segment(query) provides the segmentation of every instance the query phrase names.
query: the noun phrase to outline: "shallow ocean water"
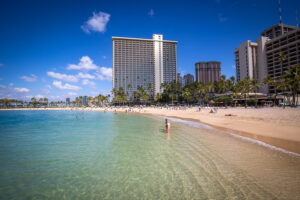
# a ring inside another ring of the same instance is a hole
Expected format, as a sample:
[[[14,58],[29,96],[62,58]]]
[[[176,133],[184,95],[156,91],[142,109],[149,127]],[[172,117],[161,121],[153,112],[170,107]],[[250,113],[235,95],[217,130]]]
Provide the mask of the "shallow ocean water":
[[[296,155],[285,153],[262,146],[200,124],[182,123],[177,120],[171,121],[171,134],[166,134],[164,128],[164,118],[129,114],[120,114],[97,112],[65,111],[1,111],[0,116],[0,199],[300,199],[300,157]]]

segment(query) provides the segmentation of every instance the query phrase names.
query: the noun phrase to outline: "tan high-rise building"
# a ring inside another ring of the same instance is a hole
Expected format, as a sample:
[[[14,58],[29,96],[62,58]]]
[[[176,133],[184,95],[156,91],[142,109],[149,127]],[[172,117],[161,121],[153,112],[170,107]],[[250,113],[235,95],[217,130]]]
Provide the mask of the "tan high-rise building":
[[[194,82],[194,76],[191,74],[188,74],[184,75],[183,79],[184,85],[190,84]]]
[[[199,62],[195,64],[196,78],[196,82],[199,83],[201,82],[205,84],[212,83],[213,83],[219,79],[221,75],[221,63],[216,61],[213,61],[209,62]]]
[[[147,91],[147,86],[150,82],[152,86],[153,96],[162,92],[161,87],[161,83],[167,82],[176,81],[177,71],[177,49],[176,51],[177,41],[169,41],[163,40],[163,36],[159,34],[153,34],[152,39],[127,38],[123,37],[112,37],[113,45],[113,88],[117,89],[122,86],[127,94],[132,98],[133,91],[137,91],[137,86],[142,86],[148,93],[151,91]],[[131,88],[127,88],[130,83]]]
[[[244,79],[248,76],[252,79],[257,79],[259,83],[264,86],[259,91],[267,94],[268,88],[262,84],[264,78],[268,75],[273,78],[277,78],[283,75],[285,71],[289,69],[292,65],[300,64],[300,30],[298,27],[281,24],[277,24],[265,30],[261,33],[262,37],[258,38],[254,43],[249,40],[245,42],[240,44],[238,48],[234,50],[235,55],[236,67],[236,76],[238,81]],[[287,59],[281,62],[279,57],[282,52],[285,55]],[[271,93],[275,91],[272,87],[268,89]]]

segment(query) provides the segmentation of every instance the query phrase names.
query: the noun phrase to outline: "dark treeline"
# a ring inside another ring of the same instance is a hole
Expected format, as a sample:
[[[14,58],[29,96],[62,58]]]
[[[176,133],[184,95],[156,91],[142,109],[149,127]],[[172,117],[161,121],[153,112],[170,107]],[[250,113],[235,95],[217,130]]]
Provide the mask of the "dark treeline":
[[[236,81],[234,75],[227,80],[225,75],[222,75],[219,80],[214,83],[203,84],[194,82],[181,87],[181,84],[177,82],[164,83],[161,85],[163,92],[153,97],[153,89],[150,82],[145,90],[142,86],[138,86],[137,91],[133,91],[133,98],[130,99],[128,93],[126,93],[123,87],[118,88],[118,90],[114,89],[112,92],[114,97],[111,103],[118,104],[186,104],[198,104],[205,105],[211,102],[218,102],[225,106],[229,105],[234,106],[238,103],[244,102],[243,103],[246,108],[248,104],[257,106],[258,100],[257,94],[260,88],[265,85],[274,90],[272,94],[268,93],[266,99],[272,100],[274,105],[278,103],[277,95],[278,97],[279,93],[282,97],[283,105],[287,104],[293,106],[297,106],[300,83],[300,66],[292,66],[281,78],[272,78],[269,76],[265,77],[264,81],[260,84],[255,78],[251,80],[248,76],[244,80]],[[127,87],[128,90],[133,87],[130,84]]]
[[[298,96],[300,92],[300,68],[298,65],[292,67],[279,78],[273,78],[269,76],[264,78],[263,83],[259,83],[255,78],[251,80],[248,76],[243,80],[237,82],[234,76],[227,79],[225,75],[222,75],[219,80],[214,83],[203,84],[194,82],[183,87],[178,82],[164,83],[161,85],[162,93],[160,94],[153,95],[153,87],[151,83],[148,83],[146,89],[139,85],[136,91],[132,91],[132,96],[130,99],[128,94],[123,87],[112,90],[113,98],[111,103],[114,105],[135,105],[146,104],[150,105],[159,104],[169,104],[173,105],[177,104],[198,105],[206,105],[212,103],[215,105],[228,106],[233,106],[242,105],[246,107],[249,105],[256,106],[259,104],[263,106],[262,102],[270,102],[274,105],[278,105],[279,101],[279,97],[283,106],[288,105],[295,107],[298,103]],[[60,107],[68,105],[69,106],[101,106],[108,105],[110,97],[110,95],[105,96],[100,94],[98,96],[92,97],[88,96],[85,102],[83,96],[76,97],[75,100],[67,104],[63,101],[53,101],[49,102],[47,98],[36,99],[34,96],[29,102],[15,99],[0,99],[0,107],[4,108],[17,107]],[[269,93],[263,98],[257,96],[259,90],[262,86],[267,86],[271,89],[272,93]],[[127,85],[127,90],[132,89],[131,84]]]

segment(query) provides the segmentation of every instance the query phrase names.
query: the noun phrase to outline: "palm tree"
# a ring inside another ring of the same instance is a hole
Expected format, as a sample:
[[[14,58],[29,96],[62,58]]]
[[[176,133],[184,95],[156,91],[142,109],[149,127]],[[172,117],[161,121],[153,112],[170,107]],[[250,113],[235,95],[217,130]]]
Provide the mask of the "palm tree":
[[[245,101],[245,108],[247,108],[247,97],[249,93],[251,90],[251,81],[249,76],[247,76],[243,81],[242,79],[241,83],[240,87],[242,95],[244,95]]]
[[[83,104],[83,96],[79,96],[79,101],[81,107]]]
[[[148,95],[142,86],[138,86],[137,90],[138,88],[138,95],[141,100],[145,102],[146,101],[150,98],[149,97]]]
[[[117,100],[118,102],[122,102],[123,104],[123,106],[126,100],[128,95],[126,94],[123,87],[119,87],[119,89],[117,91]]]
[[[10,99],[4,98],[3,100],[2,98],[0,102],[3,104],[4,108],[8,108],[7,107],[10,102]]]
[[[31,105],[32,103],[35,108],[37,103],[37,102],[35,97],[32,97],[31,100]]]
[[[157,93],[155,97],[155,101],[159,102],[160,101],[162,97],[160,93]]]
[[[76,106],[79,106],[79,97],[76,97],[75,100]],[[51,103],[53,103],[52,101]]]
[[[296,66],[292,66],[289,70],[285,72],[284,79],[286,83],[287,83],[291,90],[292,96],[292,105],[295,106],[297,105],[298,101],[298,95],[297,95],[300,91],[300,66],[298,65],[294,65]]]
[[[255,92],[256,104],[255,106],[257,107],[258,100],[257,97],[257,91],[260,89],[261,85],[259,84],[257,79],[252,79],[251,84],[251,90]]]
[[[215,83],[215,91],[218,93],[223,93],[225,92],[227,88],[226,87],[226,77],[225,75],[221,75],[220,79],[216,82]]]
[[[269,91],[269,89],[273,82],[273,80],[268,74],[263,80],[263,84],[267,86],[268,86],[268,96],[270,96]]]
[[[132,87],[131,83],[130,85],[129,83],[127,86],[127,96],[129,96],[129,91]]]
[[[117,97],[117,92],[116,88],[113,88],[111,92],[113,95],[113,101],[116,101]]]
[[[207,88],[203,83],[199,83],[198,85],[197,83],[197,93],[199,96],[199,101],[200,99],[203,105],[203,101],[207,93]]]
[[[147,89],[149,93],[149,96],[152,100],[153,95],[152,84],[150,81],[147,85]]]
[[[189,87],[188,89],[187,87],[183,89],[182,94],[184,98],[184,101],[185,99],[188,104],[189,104],[189,103],[192,98],[191,91],[190,93]]]
[[[207,85],[208,92],[210,93],[210,94],[214,92],[214,90],[213,92],[214,86],[212,82],[209,82]]]
[[[287,61],[287,56],[282,52],[280,52],[278,60],[280,61],[281,65],[281,74],[283,74],[283,63],[286,59]]]

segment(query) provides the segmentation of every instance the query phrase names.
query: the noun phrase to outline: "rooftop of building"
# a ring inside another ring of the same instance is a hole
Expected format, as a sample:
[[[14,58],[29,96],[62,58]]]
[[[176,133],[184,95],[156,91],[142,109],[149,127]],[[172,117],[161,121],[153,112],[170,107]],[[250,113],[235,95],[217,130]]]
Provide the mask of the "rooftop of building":
[[[165,42],[178,43],[178,41],[163,40],[146,39],[140,38],[136,38],[124,37],[120,37],[112,36],[112,40],[118,39],[125,40],[133,40],[148,41],[158,41]]]
[[[292,31],[290,31],[280,36],[274,38],[267,41],[266,44],[271,43],[276,41],[281,40],[281,39],[291,35],[292,34],[296,33],[300,31],[300,28],[297,29]]]
[[[221,64],[221,62],[217,61],[200,61],[202,62],[198,62],[194,64],[199,64],[206,63],[204,64],[211,63],[217,63]]]
[[[286,28],[294,29],[296,29],[294,30],[299,29],[299,27],[290,25],[282,24],[276,24],[264,30],[261,34],[262,36],[263,34],[264,33],[270,31],[275,28],[282,26],[281,25]]]

